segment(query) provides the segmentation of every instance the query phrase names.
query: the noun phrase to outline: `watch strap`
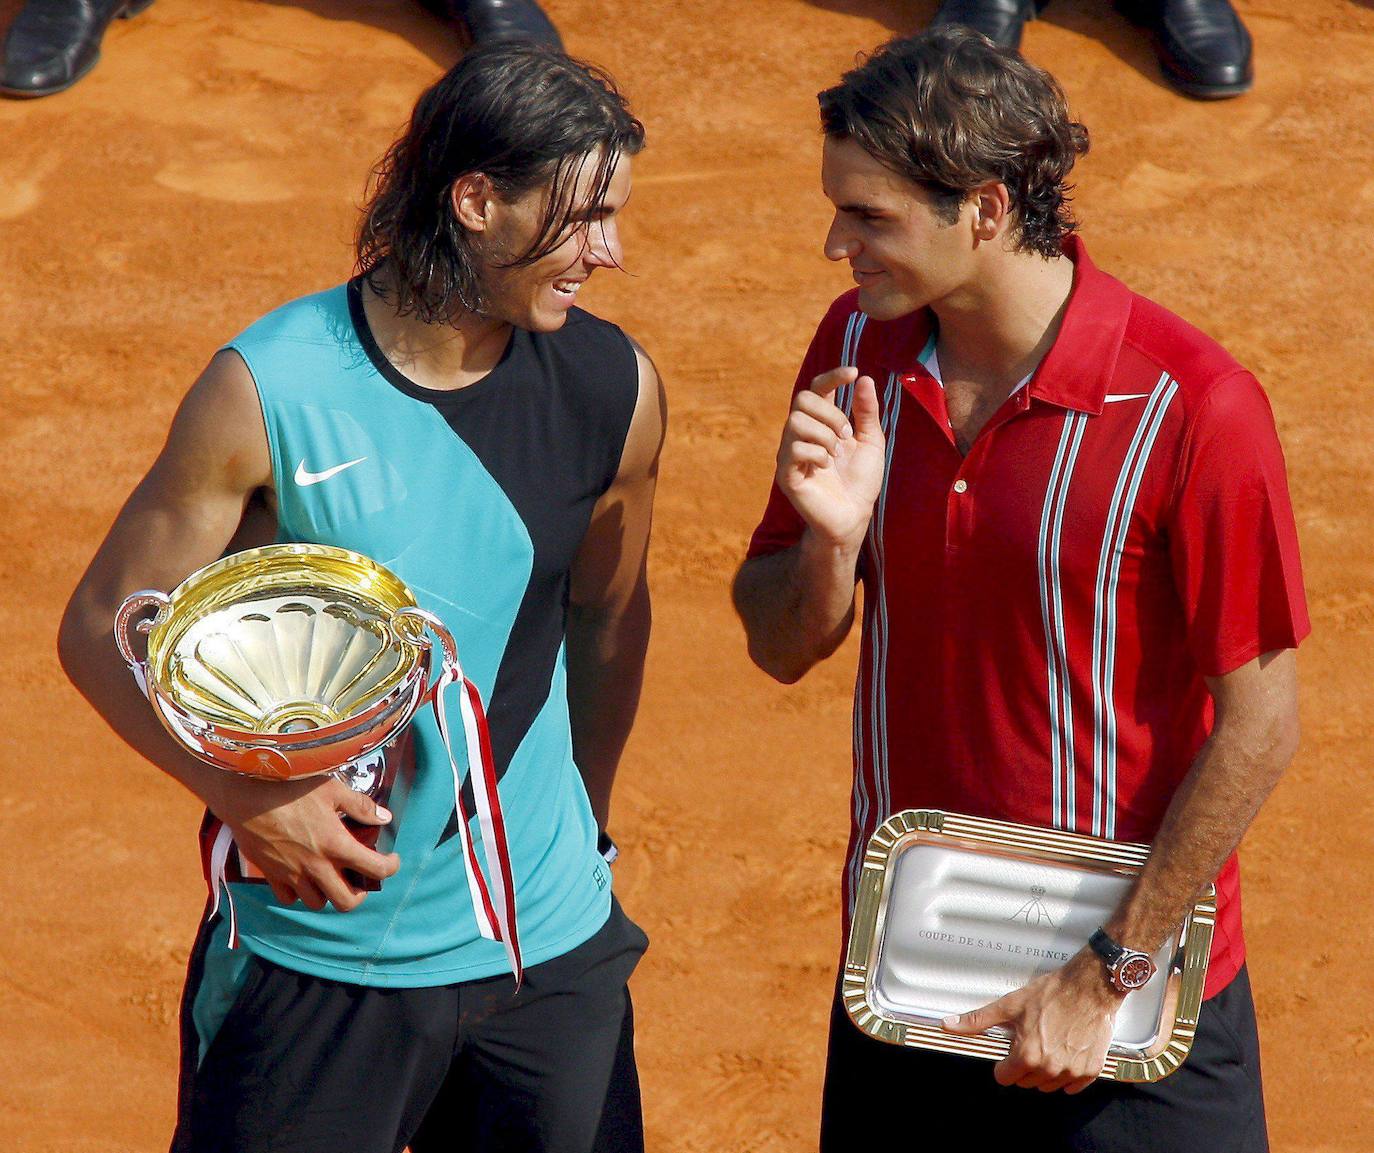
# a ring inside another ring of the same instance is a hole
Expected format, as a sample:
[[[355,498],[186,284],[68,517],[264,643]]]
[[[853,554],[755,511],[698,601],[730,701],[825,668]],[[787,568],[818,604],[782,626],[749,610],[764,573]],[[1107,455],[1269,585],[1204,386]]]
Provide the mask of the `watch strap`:
[[[1099,928],[1093,933],[1088,942],[1089,947],[1106,963],[1109,969],[1115,966],[1128,950],[1106,933],[1105,929]]]

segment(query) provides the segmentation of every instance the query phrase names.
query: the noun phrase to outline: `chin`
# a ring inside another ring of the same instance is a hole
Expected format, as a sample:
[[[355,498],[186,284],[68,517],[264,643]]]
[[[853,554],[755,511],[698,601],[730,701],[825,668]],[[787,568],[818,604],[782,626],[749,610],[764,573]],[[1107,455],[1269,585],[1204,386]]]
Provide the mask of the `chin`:
[[[861,286],[858,301],[859,308],[872,319],[879,321],[890,321],[909,315],[925,307],[925,302],[903,295],[865,291]]]
[[[534,333],[553,333],[562,328],[567,320],[568,312],[554,309],[528,309],[519,311],[513,310],[501,319],[515,327]]]
[[[566,310],[562,312],[541,313],[531,317],[529,323],[525,326],[531,331],[541,333],[551,333],[559,330],[566,324],[569,314]]]

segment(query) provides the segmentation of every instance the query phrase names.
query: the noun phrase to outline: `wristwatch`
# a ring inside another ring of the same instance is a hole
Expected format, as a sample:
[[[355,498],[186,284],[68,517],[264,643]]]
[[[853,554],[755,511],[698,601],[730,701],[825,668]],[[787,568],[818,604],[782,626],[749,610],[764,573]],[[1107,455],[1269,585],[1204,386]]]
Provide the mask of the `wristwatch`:
[[[1110,981],[1119,992],[1128,993],[1145,985],[1155,974],[1156,966],[1148,954],[1127,948],[1114,940],[1100,927],[1089,939],[1088,945],[1105,963]]]
[[[613,864],[617,859],[619,855],[618,845],[613,840],[605,830],[599,832],[597,850],[608,865]]]

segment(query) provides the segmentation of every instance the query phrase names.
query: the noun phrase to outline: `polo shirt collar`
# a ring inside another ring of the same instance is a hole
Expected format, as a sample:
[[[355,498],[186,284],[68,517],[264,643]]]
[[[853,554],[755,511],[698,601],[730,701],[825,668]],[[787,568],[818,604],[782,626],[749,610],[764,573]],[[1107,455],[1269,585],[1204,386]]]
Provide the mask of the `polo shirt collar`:
[[[1076,236],[1069,236],[1064,243],[1064,252],[1074,264],[1073,285],[1061,327],[1054,343],[1033,376],[1029,388],[1029,397],[1065,408],[1100,415],[1112,379],[1131,312],[1132,294],[1121,282],[1097,269],[1088,256],[1084,243]]]

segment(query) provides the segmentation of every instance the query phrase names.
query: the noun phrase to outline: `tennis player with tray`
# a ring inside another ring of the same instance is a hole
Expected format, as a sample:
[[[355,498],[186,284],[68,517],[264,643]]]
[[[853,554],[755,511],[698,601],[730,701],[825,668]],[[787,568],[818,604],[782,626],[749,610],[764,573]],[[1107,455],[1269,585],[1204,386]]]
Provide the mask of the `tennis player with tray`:
[[[820,96],[823,190],[834,206],[825,255],[850,266],[857,286],[830,307],[802,364],[783,432],[772,495],[734,586],[753,660],[774,677],[791,683],[836,650],[851,628],[863,584],[862,643],[855,696],[853,822],[843,890],[848,923],[873,832],[900,810],[935,810],[1153,846],[1139,877],[1089,940],[1025,986],[943,1023],[950,1036],[1010,1030],[1011,1050],[1000,1062],[884,1044],[855,1028],[836,994],[823,1106],[822,1147],[837,1153],[877,1130],[894,1102],[903,1110],[903,1139],[945,1148],[1142,1151],[1267,1148],[1255,1024],[1245,967],[1235,848],[1297,747],[1295,648],[1309,630],[1283,459],[1268,402],[1255,378],[1206,335],[1095,267],[1068,208],[1069,172],[1088,142],[1052,77],[976,33],[956,27],[884,45]],[[1196,1039],[1181,1068],[1153,1084],[1099,1081],[1119,1006],[1205,886],[1216,882],[1218,915]]]

